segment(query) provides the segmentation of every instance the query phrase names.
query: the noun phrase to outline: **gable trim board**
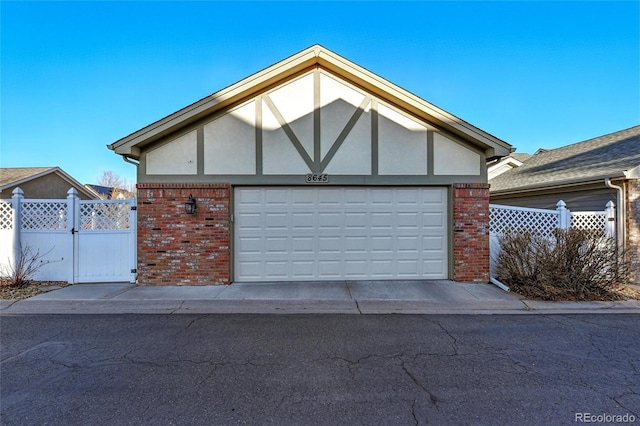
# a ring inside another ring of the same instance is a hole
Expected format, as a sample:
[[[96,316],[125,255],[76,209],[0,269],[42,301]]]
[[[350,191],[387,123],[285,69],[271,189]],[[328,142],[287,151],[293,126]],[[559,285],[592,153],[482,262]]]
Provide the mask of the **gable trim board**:
[[[301,254],[292,245],[297,229],[269,227],[266,220],[246,229],[240,199],[250,192],[262,197],[291,192],[303,197],[337,197],[344,201],[312,205],[319,213],[308,216],[311,220],[336,220],[331,231],[311,224],[304,237],[316,244],[333,232],[357,232],[341,222],[351,213],[394,221],[426,214],[422,207],[410,212],[400,210],[393,197],[439,195],[441,225],[438,272],[415,272],[412,278],[448,278],[464,281],[488,281],[488,190],[485,164],[487,157],[511,153],[511,146],[319,46],[314,46],[126,137],[109,146],[118,154],[138,160],[139,237],[139,282],[146,284],[227,284],[235,280],[297,279],[307,275],[311,279],[336,279],[407,278],[402,266],[425,264],[433,249],[418,249],[411,260],[400,262],[405,254],[392,247],[385,253],[394,258],[382,259],[366,248],[363,260],[346,248],[337,251],[327,264],[341,264],[340,272],[319,271],[315,262],[315,272],[296,272],[288,257],[303,256],[302,262],[311,262],[314,255],[330,256],[318,247]],[[246,257],[270,255],[264,245],[265,234],[278,241],[288,241],[290,251],[279,252],[273,265],[289,264],[290,269],[274,275],[266,272],[249,274]],[[384,235],[375,235],[374,226],[357,230],[359,243],[385,240],[397,244],[404,230],[389,224]],[[347,198],[353,194],[365,194],[369,197],[390,197],[378,212],[373,204],[360,206],[361,211],[353,213]],[[288,203],[274,207],[279,215],[298,216],[300,205]],[[185,218],[184,201],[191,194],[198,200],[196,214]],[[357,264],[379,269],[352,275],[349,268]],[[269,211],[270,205],[257,205],[256,209]],[[314,183],[311,177],[321,178],[323,183]]]

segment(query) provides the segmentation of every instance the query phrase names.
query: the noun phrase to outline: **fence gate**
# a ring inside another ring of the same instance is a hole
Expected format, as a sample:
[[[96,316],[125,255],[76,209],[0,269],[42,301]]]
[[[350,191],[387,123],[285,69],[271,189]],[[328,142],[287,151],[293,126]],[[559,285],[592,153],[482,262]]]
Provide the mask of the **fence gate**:
[[[42,200],[24,199],[21,189],[17,188],[12,199],[0,202],[0,234],[3,238],[0,244],[0,266],[5,267],[20,257],[20,251],[27,247],[43,256],[44,264],[33,278],[39,280],[66,281],[70,283],[82,283],[116,281],[136,282],[136,208],[135,199],[125,200],[80,200],[75,189],[70,189],[66,200]]]
[[[73,281],[78,282],[131,281],[136,265],[135,247],[136,243],[135,225],[136,221],[133,200],[106,200],[102,201],[80,201],[78,207],[80,213],[76,216],[79,222],[77,227],[73,226],[74,250],[74,270],[77,275]]]

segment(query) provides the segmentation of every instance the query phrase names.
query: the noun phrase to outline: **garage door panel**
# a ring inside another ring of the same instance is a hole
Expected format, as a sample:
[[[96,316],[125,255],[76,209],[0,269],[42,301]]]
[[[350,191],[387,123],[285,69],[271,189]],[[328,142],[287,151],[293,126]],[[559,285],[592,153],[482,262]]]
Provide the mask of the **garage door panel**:
[[[419,262],[416,260],[397,260],[397,272],[398,276],[405,278],[411,278],[419,276]]]
[[[347,207],[368,206],[368,191],[365,189],[351,189],[345,197],[344,201],[344,205]]]
[[[333,260],[318,260],[318,278],[325,279],[338,279],[342,278],[341,271],[342,273],[342,268],[341,261]]]
[[[317,216],[318,218],[318,228],[321,230],[339,230],[342,226],[343,221],[341,212],[337,211],[333,211],[331,212],[318,212]]]
[[[292,255],[305,254],[311,254],[315,253],[314,241],[314,237],[300,236],[293,236],[291,240]]]
[[[322,236],[318,238],[318,255],[327,254],[332,255],[341,253],[342,248],[341,237],[322,237]]]
[[[292,278],[299,279],[308,279],[315,278],[316,274],[315,266],[314,261],[291,261],[292,274]]]
[[[427,237],[422,237],[422,245],[423,251],[439,252],[445,249],[446,243],[445,239],[440,236],[431,236]]]
[[[269,212],[264,214],[264,219],[267,229],[286,229],[288,226],[288,214],[284,212],[270,213]]]
[[[354,279],[359,278],[363,279],[368,276],[367,271],[368,270],[367,265],[367,260],[347,260],[344,262],[345,270],[345,277]]]
[[[265,261],[266,272],[266,276],[270,279],[286,279],[288,275],[288,262],[282,261]]]
[[[287,280],[308,279],[320,280],[365,279],[447,278],[446,188],[346,188],[340,187],[290,188],[237,188],[235,199],[235,281]]]
[[[372,237],[370,240],[370,248],[372,252],[377,253],[375,252],[382,253],[393,253],[394,241],[393,237],[389,236],[381,236],[377,237]]]
[[[264,199],[264,205],[268,207],[272,207],[283,206],[288,207],[289,203],[289,192],[285,189],[271,189],[270,191],[264,192],[258,195],[257,199],[259,200]],[[255,196],[255,193],[250,195]]]
[[[286,237],[265,237],[265,245],[266,253],[271,254],[277,255],[284,254],[288,253],[288,241]]]
[[[422,263],[422,268],[424,272],[427,277],[432,276],[436,277],[441,275],[445,272],[446,268],[442,261],[431,260],[423,260]]]

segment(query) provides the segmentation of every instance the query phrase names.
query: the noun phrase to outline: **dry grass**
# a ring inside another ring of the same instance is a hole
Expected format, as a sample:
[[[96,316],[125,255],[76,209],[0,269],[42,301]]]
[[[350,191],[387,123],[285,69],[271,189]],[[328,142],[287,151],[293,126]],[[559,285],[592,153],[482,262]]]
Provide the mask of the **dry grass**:
[[[51,290],[51,287],[55,288],[60,287],[65,287],[69,285],[67,282],[51,281],[30,281],[25,284],[27,285],[17,286],[13,286],[10,280],[3,278],[0,281],[0,299],[4,300],[15,299],[25,299]]]
[[[553,239],[531,232],[507,232],[501,239],[501,251],[497,260],[497,278],[510,287],[512,291],[529,299],[557,301],[606,301],[632,299],[640,299],[640,290],[635,286],[629,286],[626,281],[628,268],[621,250],[615,246],[614,241],[603,233],[576,229],[554,231]]]

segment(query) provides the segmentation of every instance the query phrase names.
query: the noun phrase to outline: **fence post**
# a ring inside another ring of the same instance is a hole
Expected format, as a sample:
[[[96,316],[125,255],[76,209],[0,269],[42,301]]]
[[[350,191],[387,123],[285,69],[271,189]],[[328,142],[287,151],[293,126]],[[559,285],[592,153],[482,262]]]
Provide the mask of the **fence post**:
[[[559,213],[558,224],[558,228],[565,230],[569,228],[571,224],[570,217],[570,211],[566,208],[566,204],[563,200],[559,200],[556,205],[556,209]]]
[[[78,201],[79,199],[77,190],[72,187],[67,191],[67,230],[71,233],[72,241],[70,251],[72,258],[73,267],[70,275],[67,281],[71,284],[76,284],[79,280],[79,271],[77,234],[79,230],[79,205]]]
[[[12,220],[13,232],[13,259],[10,259],[11,263],[10,264],[15,268],[21,260],[22,254],[22,246],[21,242],[22,222],[21,205],[24,198],[24,193],[22,189],[17,186],[12,192],[12,202],[13,216]]]
[[[605,211],[606,215],[606,219],[605,228],[607,235],[613,238],[617,237],[616,236],[616,227],[615,204],[610,200],[606,205]]]

